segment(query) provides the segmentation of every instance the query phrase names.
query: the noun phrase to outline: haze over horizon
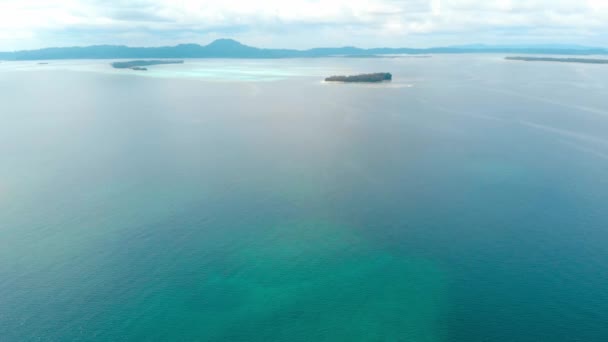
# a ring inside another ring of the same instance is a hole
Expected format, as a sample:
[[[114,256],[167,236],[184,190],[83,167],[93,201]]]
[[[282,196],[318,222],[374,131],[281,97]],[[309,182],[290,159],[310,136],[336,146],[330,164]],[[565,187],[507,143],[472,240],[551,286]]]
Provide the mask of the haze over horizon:
[[[474,44],[505,45],[569,44],[608,47],[608,2],[601,0],[491,0],[487,1],[467,0],[344,0],[326,1],[298,0],[287,2],[272,0],[254,3],[238,0],[228,0],[221,2],[186,0],[182,1],[156,0],[113,1],[99,0],[58,0],[52,4],[39,0],[0,0],[0,52],[50,47],[85,46],[104,44],[135,46],[171,46],[184,43],[207,44],[219,38],[232,38],[247,45],[270,48],[306,49],[315,47],[356,46],[364,48],[385,47],[407,47],[422,48],[442,46]]]

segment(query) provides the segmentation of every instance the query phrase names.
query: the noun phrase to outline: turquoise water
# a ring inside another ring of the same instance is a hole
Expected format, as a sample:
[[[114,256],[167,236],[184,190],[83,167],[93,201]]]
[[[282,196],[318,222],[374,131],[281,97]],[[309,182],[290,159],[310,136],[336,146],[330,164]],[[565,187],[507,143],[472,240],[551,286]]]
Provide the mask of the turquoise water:
[[[180,65],[152,67],[148,73],[112,70],[105,61],[65,61],[42,65],[26,62],[0,63],[0,341],[605,341],[608,336],[608,243],[608,135],[608,67],[592,65],[505,62],[501,56],[440,56],[427,59],[329,59],[268,61],[196,60]],[[392,85],[339,85],[320,82],[327,74],[390,71],[396,79]]]

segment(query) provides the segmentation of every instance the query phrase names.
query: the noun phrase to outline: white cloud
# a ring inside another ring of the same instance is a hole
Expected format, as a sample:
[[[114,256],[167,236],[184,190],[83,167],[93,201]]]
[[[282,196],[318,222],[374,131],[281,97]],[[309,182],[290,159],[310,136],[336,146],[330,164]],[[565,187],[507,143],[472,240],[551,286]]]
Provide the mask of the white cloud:
[[[303,47],[351,44],[365,46],[423,46],[467,43],[536,42],[573,43],[603,45],[608,31],[608,0],[327,0],[220,0],[79,0],[0,0],[0,50],[57,45],[82,45],[104,43],[115,43],[135,45],[157,45],[187,42],[206,43],[214,38],[226,36],[241,39],[248,43],[268,46]]]

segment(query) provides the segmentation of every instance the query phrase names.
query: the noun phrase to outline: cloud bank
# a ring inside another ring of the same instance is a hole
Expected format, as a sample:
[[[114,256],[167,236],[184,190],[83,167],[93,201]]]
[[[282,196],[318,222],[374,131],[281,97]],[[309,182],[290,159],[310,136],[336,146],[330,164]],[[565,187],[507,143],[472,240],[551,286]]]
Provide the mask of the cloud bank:
[[[0,0],[0,50],[9,50],[58,46],[105,44],[122,44],[136,46],[174,45],[180,43],[206,43],[220,37],[235,38],[248,44],[269,47],[306,48],[318,46],[358,45],[364,47],[393,46],[427,47],[432,46],[476,43],[499,44],[572,44],[604,46],[608,44],[608,0],[323,0],[262,0],[258,1],[240,0],[131,0]]]

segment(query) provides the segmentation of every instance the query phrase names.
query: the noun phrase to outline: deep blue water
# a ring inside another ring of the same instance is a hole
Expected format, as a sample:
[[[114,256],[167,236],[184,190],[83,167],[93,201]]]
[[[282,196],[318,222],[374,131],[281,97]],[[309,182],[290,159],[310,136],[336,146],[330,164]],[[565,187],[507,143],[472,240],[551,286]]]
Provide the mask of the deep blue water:
[[[263,61],[188,61],[183,65],[151,67],[149,74],[113,71],[105,62],[69,61],[40,66],[30,63],[0,64],[0,341],[17,341],[608,341],[608,67],[602,65],[508,62],[500,56],[437,56],[425,59],[330,59]],[[392,71],[395,81],[390,85],[327,85],[319,81],[332,73]]]

